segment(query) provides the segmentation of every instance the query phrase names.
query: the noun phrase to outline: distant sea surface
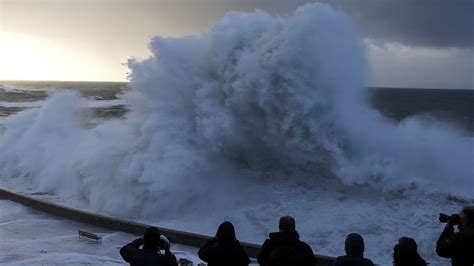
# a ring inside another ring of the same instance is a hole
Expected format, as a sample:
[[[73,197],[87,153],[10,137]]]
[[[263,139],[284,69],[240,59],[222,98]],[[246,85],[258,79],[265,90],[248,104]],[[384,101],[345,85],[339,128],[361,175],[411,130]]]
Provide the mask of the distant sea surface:
[[[399,121],[415,115],[420,115],[454,124],[472,134],[474,133],[474,90],[448,89],[432,89],[384,88],[367,88],[368,97],[370,105],[387,117]],[[97,116],[104,118],[122,117],[128,110],[118,96],[127,89],[127,82],[78,82],[56,81],[0,81],[0,117],[6,117],[26,109],[39,107],[43,101],[47,98],[48,94],[56,90],[75,90],[85,98],[98,103],[91,107]]]
[[[97,116],[105,118],[110,117],[121,117],[127,110],[122,101],[117,97],[127,89],[127,83],[121,82],[79,82],[57,81],[0,81],[0,118],[8,116],[26,109],[40,107],[49,94],[59,90],[72,90],[77,92],[83,97],[95,102],[91,108]]]

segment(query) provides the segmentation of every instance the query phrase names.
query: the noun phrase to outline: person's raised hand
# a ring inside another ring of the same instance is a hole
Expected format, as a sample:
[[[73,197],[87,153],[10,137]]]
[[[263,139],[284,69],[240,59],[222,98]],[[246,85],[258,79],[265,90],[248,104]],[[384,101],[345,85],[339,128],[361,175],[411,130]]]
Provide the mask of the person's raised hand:
[[[162,235],[161,234],[160,239],[164,244],[163,248],[164,248],[165,251],[169,251],[170,249],[170,242],[168,238],[166,236]]]

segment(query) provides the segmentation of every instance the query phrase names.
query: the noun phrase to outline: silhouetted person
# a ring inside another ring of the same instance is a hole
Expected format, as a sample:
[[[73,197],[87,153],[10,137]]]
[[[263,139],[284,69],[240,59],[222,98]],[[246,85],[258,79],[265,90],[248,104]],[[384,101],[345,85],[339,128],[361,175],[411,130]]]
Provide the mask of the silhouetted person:
[[[436,250],[439,256],[447,258],[451,258],[452,265],[455,266],[474,265],[474,206],[468,206],[461,211],[459,217],[459,231],[455,233],[453,227],[454,225],[452,220],[448,221],[444,230],[437,241]]]
[[[299,240],[300,237],[298,233],[295,229],[295,219],[289,216],[282,216],[279,222],[279,232],[270,233],[269,238],[264,243],[258,256],[258,263],[262,266],[312,266],[316,265],[316,259],[310,246],[304,242]]]
[[[417,249],[417,245],[414,239],[406,237],[399,238],[399,243],[395,245],[394,250],[393,259],[394,257],[394,266],[408,266],[406,265],[415,266],[425,266],[427,265],[425,261],[419,254]]]
[[[143,237],[137,239],[121,248],[120,251],[122,258],[132,266],[177,266],[176,258],[171,252],[169,242],[166,238],[161,236],[159,229],[155,227],[149,227],[144,233]],[[164,255],[160,253],[160,245],[165,251]],[[139,248],[143,245],[142,249]]]
[[[219,226],[215,237],[210,240],[201,247],[198,253],[200,259],[208,263],[208,266],[246,266],[250,264],[250,260],[240,243],[236,238],[234,226],[229,222],[226,221]]]
[[[350,233],[346,238],[345,243],[345,247],[346,255],[337,257],[333,265],[336,266],[372,266],[374,265],[371,260],[364,258],[363,255],[365,248],[364,242],[362,236],[356,233]]]

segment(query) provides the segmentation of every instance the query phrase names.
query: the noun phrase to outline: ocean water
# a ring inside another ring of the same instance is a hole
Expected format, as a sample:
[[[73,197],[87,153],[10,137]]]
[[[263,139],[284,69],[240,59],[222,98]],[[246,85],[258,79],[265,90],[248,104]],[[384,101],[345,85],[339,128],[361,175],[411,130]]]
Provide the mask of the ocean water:
[[[382,114],[386,116],[391,117],[397,121],[401,121],[412,116],[419,116],[423,115],[454,124],[453,126],[461,128],[471,133],[474,132],[474,89],[419,89],[412,89],[406,88],[402,89],[394,88],[384,88],[382,89],[373,88],[368,89],[371,96],[370,105]]]
[[[124,103],[118,100],[118,96],[126,90],[127,84],[122,82],[76,82],[54,81],[0,81],[0,117],[5,117],[30,108],[40,107],[44,102],[48,95],[59,91],[68,90],[75,91],[85,98],[94,103],[90,107],[96,116],[106,118],[123,116],[126,111]]]
[[[369,100],[368,104],[382,115],[399,123],[405,119],[415,116],[427,116],[433,119],[450,123],[463,130],[469,135],[474,133],[474,89],[440,89],[418,88],[381,88],[371,87],[364,90]],[[128,110],[125,103],[119,100],[120,96],[128,90],[128,82],[95,82],[65,81],[16,81],[0,80],[0,117],[6,117],[24,110],[40,107],[51,93],[68,90],[79,92],[81,97],[97,103],[90,106],[96,117],[106,119],[123,117]]]
[[[131,80],[129,84],[83,83],[29,83],[2,83],[2,103],[4,116],[0,121],[0,183],[12,189],[32,194],[46,194],[61,202],[113,215],[183,230],[212,235],[223,219],[235,223],[239,239],[260,244],[270,232],[276,230],[279,216],[289,214],[294,216],[303,239],[312,245],[316,253],[335,256],[344,253],[344,238],[350,232],[360,232],[366,240],[366,256],[383,265],[390,265],[393,246],[402,235],[416,238],[421,254],[434,266],[448,262],[435,255],[435,242],[443,227],[438,221],[438,212],[456,213],[465,205],[474,203],[472,112],[472,91],[436,90],[364,89],[366,62],[363,42],[350,17],[323,4],[301,6],[289,17],[274,17],[262,11],[251,13],[230,12],[207,33],[180,38],[154,37],[149,46],[154,55],[143,61],[130,60]]]

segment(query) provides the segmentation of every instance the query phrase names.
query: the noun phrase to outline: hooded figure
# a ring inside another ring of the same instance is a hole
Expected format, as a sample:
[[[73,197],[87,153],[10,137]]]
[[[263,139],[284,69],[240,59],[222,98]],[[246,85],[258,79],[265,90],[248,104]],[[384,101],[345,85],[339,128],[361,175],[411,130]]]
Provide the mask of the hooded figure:
[[[235,230],[233,224],[229,222],[223,222],[219,227],[216,233],[216,237],[219,243],[223,245],[227,245],[232,244],[236,241]]]
[[[397,266],[411,265],[412,266],[425,266],[427,265],[425,261],[419,254],[417,250],[417,245],[414,239],[406,237],[399,238],[399,243],[395,245],[393,259],[394,257],[394,265]]]
[[[229,222],[223,222],[219,227],[216,233],[216,237],[213,238],[206,243],[200,249],[198,253],[200,259],[208,263],[208,266],[219,266],[223,265],[234,266],[247,266],[250,262],[250,260],[240,243],[236,238],[234,226]]]
[[[346,255],[337,257],[333,265],[336,266],[372,266],[374,265],[371,260],[364,258],[363,255],[365,248],[364,242],[362,236],[356,233],[350,233],[346,238],[345,243],[345,247]]]

